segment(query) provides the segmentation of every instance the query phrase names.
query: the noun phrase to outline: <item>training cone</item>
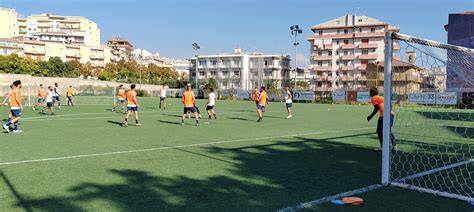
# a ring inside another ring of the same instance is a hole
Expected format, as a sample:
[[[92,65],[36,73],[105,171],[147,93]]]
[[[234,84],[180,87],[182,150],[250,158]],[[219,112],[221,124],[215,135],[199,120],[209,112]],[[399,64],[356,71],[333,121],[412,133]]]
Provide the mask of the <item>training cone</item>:
[[[360,205],[364,203],[364,200],[362,198],[358,197],[345,197],[341,200],[345,203],[344,204],[356,205]]]

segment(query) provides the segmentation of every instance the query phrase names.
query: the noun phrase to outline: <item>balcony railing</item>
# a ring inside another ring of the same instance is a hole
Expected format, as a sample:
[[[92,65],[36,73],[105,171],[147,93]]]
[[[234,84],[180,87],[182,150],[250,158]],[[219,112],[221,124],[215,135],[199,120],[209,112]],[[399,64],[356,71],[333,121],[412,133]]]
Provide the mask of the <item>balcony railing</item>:
[[[378,44],[374,44],[362,43],[363,44],[359,44],[358,47],[360,49],[373,49],[378,48]]]
[[[344,50],[349,49],[354,49],[355,47],[355,45],[353,44],[343,44],[341,48]]]
[[[342,68],[340,68],[344,71],[347,71],[354,70],[354,66],[350,65],[346,65],[348,66],[342,66]]]
[[[357,57],[361,60],[376,59],[378,58],[378,55],[376,54],[370,54],[364,55],[362,54]]]
[[[357,38],[363,38],[378,37],[383,37],[385,36],[385,32],[372,32],[370,33],[356,33],[354,36]]]
[[[332,66],[316,66],[314,69],[314,70],[319,71],[328,71],[332,70]]]
[[[315,45],[313,49],[316,50],[332,50],[333,46],[332,44],[326,44],[324,45]]]
[[[353,55],[344,55],[340,57],[342,58],[340,59],[345,60],[354,60],[355,56]]]
[[[367,66],[367,65],[364,64],[362,65],[357,66],[358,70],[366,70]]]
[[[313,60],[318,61],[328,61],[332,60],[332,56],[319,56],[317,55],[313,57]]]

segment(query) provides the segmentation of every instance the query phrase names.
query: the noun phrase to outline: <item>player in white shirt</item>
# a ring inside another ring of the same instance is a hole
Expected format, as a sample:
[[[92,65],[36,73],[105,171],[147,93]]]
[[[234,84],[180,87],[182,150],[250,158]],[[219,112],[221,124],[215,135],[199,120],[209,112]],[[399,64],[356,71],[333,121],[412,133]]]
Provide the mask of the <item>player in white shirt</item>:
[[[166,109],[167,105],[167,100],[166,102],[167,96],[166,97],[167,90],[167,86],[163,86],[160,90],[160,101],[159,108],[161,109],[163,105],[163,109]]]
[[[46,103],[46,107],[43,107],[41,114],[44,114],[45,110],[49,110],[51,113],[51,115],[55,115],[53,107],[54,105],[54,91],[52,87],[50,86],[48,86],[48,89],[46,93],[46,97],[45,99]]]
[[[292,106],[293,102],[292,99],[293,97],[291,92],[289,86],[286,86],[285,89],[285,101],[288,114],[287,119],[293,118],[292,117]]]
[[[212,119],[212,115],[215,119],[217,119],[216,114],[214,108],[216,99],[216,95],[213,88],[210,88],[210,92],[211,91],[208,95],[208,99],[206,107],[207,112],[209,116],[209,119]]]
[[[60,110],[61,106],[60,97],[61,95],[58,87],[58,83],[53,84],[56,86],[53,89],[53,102],[57,102],[58,103],[58,107]]]

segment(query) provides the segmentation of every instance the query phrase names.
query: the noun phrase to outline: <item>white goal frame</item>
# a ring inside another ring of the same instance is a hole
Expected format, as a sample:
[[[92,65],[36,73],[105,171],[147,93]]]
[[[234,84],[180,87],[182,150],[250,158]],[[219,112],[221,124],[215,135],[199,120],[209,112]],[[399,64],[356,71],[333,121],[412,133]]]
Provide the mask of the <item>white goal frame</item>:
[[[439,46],[446,49],[467,52],[474,54],[474,51],[471,49],[445,44],[430,40],[413,37],[411,36],[393,32],[386,32],[385,36],[384,63],[384,104],[383,135],[381,183],[385,186],[394,186],[427,193],[433,194],[437,196],[441,196],[470,202],[474,202],[474,197],[465,196],[442,191],[425,188],[403,183],[407,180],[428,175],[445,170],[469,164],[474,162],[473,158],[448,165],[425,171],[408,176],[396,179],[390,179],[391,167],[391,147],[390,143],[392,100],[392,70],[393,48],[394,40],[397,40],[411,42],[432,46]]]

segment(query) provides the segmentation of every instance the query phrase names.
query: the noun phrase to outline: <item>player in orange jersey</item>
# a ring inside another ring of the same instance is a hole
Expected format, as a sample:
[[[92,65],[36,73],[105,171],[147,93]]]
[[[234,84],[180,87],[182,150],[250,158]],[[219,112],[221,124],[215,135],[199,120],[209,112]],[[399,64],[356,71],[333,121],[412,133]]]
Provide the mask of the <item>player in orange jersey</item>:
[[[377,128],[376,130],[380,145],[379,151],[383,150],[382,149],[383,143],[383,130],[384,108],[384,97],[379,95],[377,88],[374,87],[370,89],[371,102],[374,107],[374,108],[371,114],[367,117],[367,121],[371,122],[370,121],[377,112],[379,112],[379,118],[377,124]],[[391,147],[393,150],[397,150],[394,134],[391,131],[390,135]],[[390,121],[391,128],[393,126],[394,118],[394,114],[392,110],[391,114]]]
[[[43,88],[43,84],[40,84],[38,89],[37,96],[37,102],[32,108],[34,112],[36,110],[38,106],[44,107],[45,97],[45,93]]]
[[[189,85],[186,87],[186,91],[183,93],[182,102],[184,106],[184,110],[182,116],[181,125],[184,125],[184,120],[188,112],[192,112],[193,113],[195,118],[196,126],[200,126],[198,113],[195,107],[195,98],[191,85]]]
[[[135,90],[136,85],[132,83],[131,88],[127,93],[126,95],[127,103],[127,112],[124,123],[124,127],[128,127],[128,120],[133,110],[135,118],[136,125],[134,125],[138,127],[141,126],[140,121],[139,123],[138,111],[139,105],[136,98],[137,94]]]
[[[259,93],[260,93],[258,101],[258,110],[257,108],[258,115],[259,117],[258,122],[261,122],[263,118],[263,113],[264,113],[266,109],[266,105],[268,100],[268,96],[265,90],[266,90],[264,86],[263,85],[260,89]]]
[[[22,131],[18,129],[18,123],[21,118],[21,109],[23,108],[20,90],[22,86],[21,82],[22,81],[18,80],[13,82],[13,87],[14,85],[11,95],[11,100],[9,104],[10,108],[10,112],[12,117],[12,119],[8,121],[7,122],[3,127],[7,132],[11,132],[10,128],[12,124],[13,126],[13,131],[14,133],[18,133],[22,132]]]
[[[124,112],[125,104],[126,93],[124,88],[123,85],[120,85],[118,90],[117,93],[117,98],[116,102],[113,107],[112,110],[113,111],[115,111],[115,108],[119,106],[119,105],[123,106],[121,108],[121,112]]]

